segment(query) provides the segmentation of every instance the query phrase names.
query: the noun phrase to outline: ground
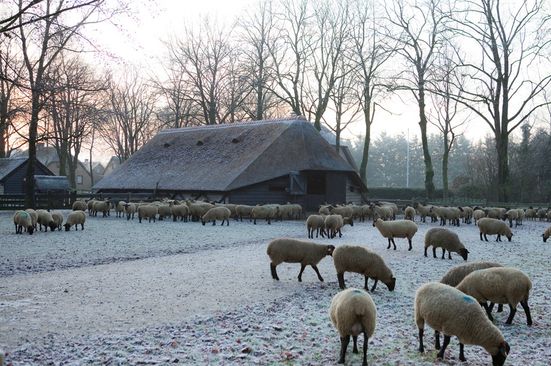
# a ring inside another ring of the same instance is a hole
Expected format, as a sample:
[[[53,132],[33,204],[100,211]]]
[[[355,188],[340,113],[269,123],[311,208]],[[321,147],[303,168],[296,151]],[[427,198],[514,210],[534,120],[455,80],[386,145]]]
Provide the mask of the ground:
[[[84,231],[62,231],[16,235],[10,212],[0,213],[0,347],[12,365],[35,364],[280,364],[317,365],[336,364],[340,345],[338,334],[330,323],[328,310],[331,299],[339,290],[332,259],[327,256],[318,267],[326,282],[320,283],[310,266],[305,271],[302,284],[297,281],[299,264],[283,264],[278,267],[279,281],[272,281],[266,249],[269,240],[278,237],[307,238],[304,221],[267,223],[232,222],[226,227],[167,221],[141,224],[112,216],[105,218],[87,218]],[[425,354],[417,353],[417,331],[413,318],[414,291],[425,282],[438,281],[450,267],[465,262],[457,254],[450,260],[423,256],[423,238],[426,231],[437,224],[419,224],[412,251],[408,251],[406,239],[396,239],[397,250],[386,250],[387,242],[369,222],[357,223],[352,227],[346,226],[340,239],[313,239],[321,243],[363,245],[382,255],[397,279],[395,291],[389,292],[381,282],[372,296],[378,310],[376,331],[369,342],[368,361],[371,365],[433,365],[436,357],[431,330],[425,332]],[[504,325],[509,310],[495,314],[495,322],[512,348],[506,364],[548,365],[551,358],[550,243],[543,244],[541,236],[548,223],[527,222],[515,229],[512,242],[480,241],[477,227],[472,224],[454,228],[470,252],[469,261],[490,260],[518,268],[529,275],[533,283],[530,303],[534,324],[529,328],[520,305],[512,326]],[[488,365],[491,357],[479,346],[466,346],[467,365]],[[459,365],[457,340],[452,339],[443,364]],[[363,276],[346,273],[347,286],[363,287]],[[346,365],[361,364],[361,356],[352,354],[350,345]]]

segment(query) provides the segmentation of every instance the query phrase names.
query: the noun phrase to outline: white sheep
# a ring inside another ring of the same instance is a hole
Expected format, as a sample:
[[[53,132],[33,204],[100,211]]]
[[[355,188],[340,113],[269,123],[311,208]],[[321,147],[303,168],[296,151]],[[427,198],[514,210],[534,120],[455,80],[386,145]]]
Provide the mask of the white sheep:
[[[494,267],[475,271],[466,276],[455,288],[475,298],[485,309],[490,320],[493,320],[491,312],[495,303],[500,304],[509,304],[510,308],[510,314],[505,324],[511,324],[516,312],[517,303],[520,303],[525,312],[527,319],[527,325],[532,325],[532,321],[528,301],[532,284],[528,276],[518,269],[506,267]],[[486,304],[489,300],[490,304]]]
[[[394,215],[392,207],[388,207],[380,206],[374,204],[370,206],[373,212],[373,219],[374,221],[378,219],[379,218],[386,221],[386,220],[390,220],[394,218]]]
[[[16,211],[13,217],[13,221],[15,226],[16,232],[16,234],[22,234],[23,230],[23,228],[31,235],[33,234],[34,228],[31,215],[27,211],[19,210],[17,211]]]
[[[332,208],[332,205],[320,205],[318,212],[321,216],[322,215],[326,216],[331,214],[330,209],[331,206]]]
[[[350,206],[329,206],[329,210],[332,215],[340,215],[343,217],[352,217],[353,215],[353,208]]]
[[[106,217],[109,216],[110,211],[111,207],[109,200],[99,201],[97,200],[93,202],[92,210],[93,216],[97,216],[97,213],[100,212],[102,213],[102,217]]]
[[[87,206],[86,202],[80,200],[76,200],[72,205],[72,209],[73,211],[77,210],[86,211],[87,207]]]
[[[422,222],[426,222],[426,218],[427,216],[431,217],[430,211],[431,207],[432,206],[429,206],[423,205],[417,202],[415,202],[414,205],[414,207],[419,215]]]
[[[309,216],[306,221],[307,232],[308,234],[308,238],[313,238],[314,234],[314,230],[316,233],[316,237],[317,239],[320,233],[322,237],[325,237],[325,220],[324,216],[320,215],[318,215],[312,214],[314,215],[309,215]]]
[[[137,210],[138,211],[138,215],[139,223],[141,223],[143,218],[144,219],[148,219],[148,222],[152,222],[150,221],[156,222],[156,218],[158,210],[158,207],[154,205],[148,204],[144,204],[146,205],[140,205]]]
[[[204,225],[208,222],[212,221],[212,225],[216,225],[216,220],[221,220],[221,226],[224,226],[224,221],[227,222],[227,226],[229,226],[229,218],[232,212],[228,208],[221,206],[215,206],[207,211],[201,218],[202,225]]]
[[[551,226],[547,228],[542,235],[543,238],[543,242],[546,242],[547,240],[551,235]]]
[[[409,250],[410,252],[412,249],[412,239],[419,227],[413,222],[408,220],[385,221],[378,219],[372,223],[378,230],[382,236],[388,239],[388,245],[387,249],[390,249],[391,243],[393,244],[395,250],[396,250],[396,246],[394,238],[408,238]]]
[[[469,252],[461,242],[457,234],[445,228],[430,228],[425,235],[425,239],[424,256],[427,257],[427,250],[429,246],[433,246],[433,257],[436,258],[436,250],[438,247],[442,248],[442,259],[444,259],[446,250],[448,251],[448,258],[452,260],[451,253],[452,251],[457,253],[465,260],[467,260]]]
[[[53,211],[51,214],[54,221],[58,230],[61,231],[62,226],[64,219],[64,217],[62,213],[58,211]]]
[[[416,324],[419,331],[419,352],[424,352],[423,336],[425,323],[435,330],[435,348],[439,349],[438,358],[443,359],[447,347],[452,336],[456,336],[460,343],[459,361],[466,361],[464,354],[464,344],[480,345],[492,356],[492,364],[500,366],[504,364],[510,349],[501,332],[487,317],[474,298],[465,294],[453,287],[441,283],[431,282],[423,285],[416,291],[414,310]],[[441,331],[444,335],[444,341],[441,349],[439,337]]]
[[[32,224],[35,232],[37,230],[37,226],[38,216],[37,212],[33,209],[29,208],[25,210],[25,211],[30,214],[32,219]]]
[[[505,215],[507,220],[509,220],[509,225],[511,229],[513,226],[513,220],[514,220],[516,225],[514,226],[518,226],[518,210],[516,209],[511,209],[507,211]]]
[[[236,213],[239,220],[242,221],[244,217],[250,219],[252,210],[254,206],[246,205],[237,205],[236,208]]]
[[[414,208],[410,206],[407,206],[404,210],[404,219],[408,220],[415,221],[415,214],[416,212]]]
[[[133,220],[136,212],[137,210],[137,205],[138,204],[129,202],[125,204],[124,210],[126,215],[127,221],[131,219]]]
[[[475,209],[473,212],[473,216],[475,223],[476,226],[478,221],[479,220],[482,218],[486,217],[486,213],[483,210],[479,209]]]
[[[270,267],[273,280],[279,280],[276,270],[276,266],[284,262],[289,263],[301,263],[301,268],[298,277],[298,281],[302,282],[302,274],[306,266],[309,265],[313,268],[321,282],[324,281],[318,270],[317,265],[325,256],[331,256],[335,248],[333,245],[324,245],[288,238],[280,238],[270,242],[267,248],[267,253],[271,260]]]
[[[478,220],[478,225],[480,233],[480,240],[483,241],[483,236],[486,241],[488,241],[487,235],[497,235],[496,241],[501,241],[501,234],[507,237],[508,241],[511,241],[513,234],[507,224],[501,220],[487,217]]]
[[[331,214],[327,216],[326,215],[324,224],[328,238],[335,238],[338,233],[339,237],[342,237],[342,233],[341,228],[346,224],[353,226],[353,221],[351,217],[343,217],[338,214]]]
[[[362,365],[367,365],[367,356],[368,340],[373,335],[376,325],[376,307],[370,295],[361,289],[350,288],[336,294],[332,299],[329,312],[330,318],[340,337],[341,344],[340,355],[338,363],[342,365],[345,361],[345,356],[351,335],[353,339],[353,353],[358,353],[357,342],[357,338],[360,333],[363,333],[364,340],[363,349],[363,360]]]
[[[484,261],[478,261],[480,262],[475,262],[458,265],[451,268],[442,278],[440,282],[449,285],[453,287],[457,286],[467,275],[476,270],[489,268],[496,267],[502,267],[500,263]]]
[[[210,209],[214,207],[214,205],[210,203],[206,202],[202,202],[196,201],[198,202],[190,203],[188,204],[191,217],[192,217],[192,221],[197,222],[195,221],[200,221],[201,217]]]
[[[189,221],[188,220],[189,212],[189,207],[185,204],[177,204],[172,207],[172,209],[173,221],[177,221],[179,219],[185,222]]]
[[[50,212],[49,212],[45,210],[38,210],[36,211],[37,215],[37,222],[39,226],[40,231],[42,231],[42,226],[44,226],[45,233],[46,232],[49,226],[50,230],[50,231],[54,231],[57,227],[57,225],[54,220]]]
[[[269,225],[272,219],[278,216],[279,212],[279,205],[257,205],[252,208],[251,213],[251,217],[253,220],[253,222],[256,226],[256,219],[265,219]]]
[[[118,201],[115,207],[116,218],[117,217],[123,217],[125,213],[126,202],[122,200],[121,200],[119,201]]]
[[[84,224],[86,220],[86,216],[83,211],[78,210],[70,213],[69,214],[64,225],[65,229],[65,231],[70,231],[71,226],[75,224],[75,230],[78,231],[78,224],[82,225],[81,226],[81,229],[84,230]]]
[[[361,246],[355,246],[343,245],[336,248],[333,253],[333,260],[337,275],[340,289],[345,289],[344,272],[351,272],[358,273],[364,275],[365,281],[364,287],[368,292],[368,279],[371,278],[375,281],[371,289],[371,293],[375,290],[379,280],[388,287],[389,291],[393,291],[395,287],[396,279],[390,269],[379,255]]]

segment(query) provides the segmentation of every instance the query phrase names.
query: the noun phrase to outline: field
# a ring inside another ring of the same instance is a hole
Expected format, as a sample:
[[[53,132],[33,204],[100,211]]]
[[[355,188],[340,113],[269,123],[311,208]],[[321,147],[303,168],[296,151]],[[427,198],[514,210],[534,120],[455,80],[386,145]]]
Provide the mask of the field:
[[[337,363],[340,344],[338,335],[328,319],[330,299],[339,291],[331,258],[327,257],[318,266],[326,282],[320,283],[310,266],[305,271],[302,284],[296,280],[300,265],[283,264],[278,267],[280,282],[271,279],[266,248],[268,241],[277,237],[307,238],[303,221],[253,224],[233,221],[226,227],[167,221],[141,224],[112,216],[105,218],[87,218],[84,231],[54,232],[16,235],[10,213],[0,213],[0,347],[6,354],[7,362],[14,365],[33,364],[260,364],[324,365]],[[381,282],[372,296],[378,311],[376,332],[369,343],[368,362],[372,365],[434,365],[436,356],[432,330],[425,331],[426,353],[417,353],[417,331],[413,318],[414,291],[425,282],[438,281],[449,268],[464,262],[457,254],[450,260],[423,256],[423,238],[426,231],[437,224],[420,224],[410,253],[405,239],[396,239],[397,250],[386,250],[387,242],[369,222],[357,223],[352,227],[346,226],[340,239],[316,239],[322,243],[364,245],[382,255],[397,279],[396,290],[390,293]],[[549,224],[528,221],[514,230],[513,242],[481,242],[475,225],[463,225],[455,230],[471,253],[468,261],[490,260],[519,268],[529,275],[533,283],[530,303],[534,325],[528,328],[521,306],[511,326],[504,325],[509,310],[506,305],[503,313],[495,313],[495,322],[512,348],[506,365],[548,365],[551,355],[551,300],[550,242],[543,244],[541,234]],[[479,346],[465,346],[467,365],[489,365],[491,357]],[[443,364],[458,365],[458,340],[452,339]],[[363,287],[363,276],[346,273],[347,286]],[[361,364],[361,356],[352,354],[350,345],[346,365]]]

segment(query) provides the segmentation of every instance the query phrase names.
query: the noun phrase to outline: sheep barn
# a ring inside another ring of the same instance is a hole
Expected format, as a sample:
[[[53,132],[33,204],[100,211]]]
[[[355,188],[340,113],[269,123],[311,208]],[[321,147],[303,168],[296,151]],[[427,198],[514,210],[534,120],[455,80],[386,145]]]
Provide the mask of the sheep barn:
[[[241,204],[298,203],[308,210],[316,210],[321,203],[363,202],[368,189],[361,180],[349,151],[345,148],[341,150],[342,157],[332,145],[323,138],[309,121],[298,119],[289,120],[257,121],[162,130],[111,174],[103,179],[94,186],[94,191],[105,196],[120,197],[124,194],[132,193],[149,194],[159,197],[166,196],[176,198],[201,198],[220,202]]]

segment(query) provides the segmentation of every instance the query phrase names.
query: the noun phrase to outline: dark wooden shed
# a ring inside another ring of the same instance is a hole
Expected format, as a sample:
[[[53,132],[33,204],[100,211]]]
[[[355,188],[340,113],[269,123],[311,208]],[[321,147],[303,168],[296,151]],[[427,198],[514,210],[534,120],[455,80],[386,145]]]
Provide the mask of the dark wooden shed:
[[[367,190],[356,170],[322,137],[309,121],[301,120],[278,120],[274,121],[259,121],[165,130],[159,133],[111,174],[105,177],[93,187],[98,193],[107,194],[134,192],[148,192],[160,196],[164,195],[183,198],[205,197],[212,200],[247,204],[292,202],[301,204],[308,209],[315,209],[322,202],[342,203],[350,201],[359,202]]]
[[[12,194],[17,195],[24,194],[25,190],[25,182],[28,163],[28,157],[23,158],[4,158],[0,159],[0,194],[6,194],[4,195]],[[55,175],[49,169],[37,160],[35,163],[35,175],[50,176]]]

